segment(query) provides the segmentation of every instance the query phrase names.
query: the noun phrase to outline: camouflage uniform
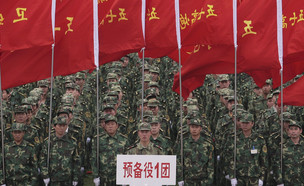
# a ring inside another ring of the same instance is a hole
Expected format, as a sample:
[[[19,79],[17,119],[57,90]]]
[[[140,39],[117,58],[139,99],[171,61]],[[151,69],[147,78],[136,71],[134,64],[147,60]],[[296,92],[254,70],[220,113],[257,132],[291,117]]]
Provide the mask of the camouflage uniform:
[[[176,152],[177,156],[177,181],[179,182],[183,180],[185,183],[185,185],[194,186],[209,185],[213,185],[214,173],[214,148],[211,142],[200,135],[199,139],[196,141],[194,140],[191,135],[184,139],[183,149],[183,153],[184,165],[181,165],[180,146],[181,148],[180,142],[177,146]],[[192,119],[189,124],[202,126],[202,123],[197,119]],[[181,171],[183,166],[183,172]]]
[[[35,185],[37,180],[38,170],[38,162],[36,154],[34,145],[25,140],[21,140],[23,141],[18,145],[14,140],[9,142],[5,146],[5,167],[6,185],[13,185],[17,186],[30,185]],[[25,131],[25,125],[20,123],[14,123],[12,126],[12,131]]]
[[[40,159],[40,164],[41,172],[43,179],[50,178],[51,182],[50,183],[51,186],[56,185],[70,185],[74,182],[78,182],[80,172],[81,160],[78,153],[78,149],[76,139],[66,134],[60,138],[55,135],[57,134],[51,134],[50,139],[50,162],[49,167],[47,167],[48,147],[48,138],[45,139],[42,149]],[[63,123],[67,121],[62,119],[61,121],[54,121],[54,124]]]

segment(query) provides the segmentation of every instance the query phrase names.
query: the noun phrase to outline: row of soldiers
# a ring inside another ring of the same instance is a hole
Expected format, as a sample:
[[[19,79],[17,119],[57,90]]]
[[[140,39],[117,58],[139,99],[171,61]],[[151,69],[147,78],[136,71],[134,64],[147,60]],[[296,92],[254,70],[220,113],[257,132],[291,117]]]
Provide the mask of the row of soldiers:
[[[50,79],[44,80],[8,90],[3,91],[4,124],[5,128],[3,139],[6,144],[12,141],[14,128],[12,124],[25,124],[27,128],[23,139],[33,145],[38,162],[46,159],[50,168],[52,157],[52,148],[53,143],[48,144],[49,136],[55,136],[57,126],[62,125],[66,126],[64,133],[75,142],[80,161],[80,172],[75,180],[71,180],[69,176],[63,176],[81,186],[84,172],[93,169],[94,182],[115,185],[115,178],[113,172],[116,154],[126,153],[143,146],[139,145],[140,137],[139,123],[149,124],[150,130],[149,141],[164,154],[176,154],[180,162],[181,139],[183,140],[184,154],[184,165],[178,165],[179,183],[188,185],[215,184],[219,185],[230,184],[236,180],[241,184],[242,177],[254,177],[258,182],[271,185],[280,183],[274,173],[274,164],[279,161],[271,157],[277,157],[277,151],[280,147],[280,109],[276,102],[279,92],[272,90],[271,81],[267,80],[261,89],[254,84],[249,76],[242,74],[238,76],[238,97],[234,97],[234,88],[230,81],[233,77],[228,75],[208,75],[203,86],[193,91],[183,105],[183,116],[180,120],[179,96],[171,90],[174,75],[177,71],[177,64],[168,58],[156,59],[147,59],[143,67],[136,56],[128,55],[117,61],[102,66],[98,72],[80,72],[68,76],[55,78],[52,93],[50,89]],[[231,173],[230,170],[235,170],[235,166],[230,165],[233,156],[234,142],[229,138],[234,138],[234,109],[237,113],[236,132],[237,145],[242,144],[239,140],[248,138],[240,135],[244,130],[241,123],[251,123],[253,134],[249,135],[249,142],[245,140],[243,148],[259,155],[266,150],[265,174],[256,179],[256,167],[250,168],[248,162],[253,155],[245,156],[247,152],[236,158],[236,166],[244,166],[244,170]],[[284,117],[284,140],[290,140],[288,132],[290,123],[298,123],[303,120],[301,109],[297,107],[289,108],[285,107],[283,113]],[[99,171],[95,166],[98,158],[93,158],[96,153],[96,140],[100,137],[100,146],[109,150],[101,151]],[[49,183],[61,177],[61,173],[54,172],[50,180],[50,169],[47,176],[42,176],[45,182]],[[70,166],[59,164],[64,168],[59,168],[72,174]],[[117,128],[113,134],[113,127],[107,128],[107,124],[114,123]],[[116,132],[118,136],[115,143],[111,141]],[[49,126],[49,118],[55,118],[53,123]],[[200,181],[207,175],[208,179],[206,183]],[[52,108],[50,111],[50,100],[52,100]],[[142,151],[134,150],[137,155]],[[97,84],[100,89],[97,96]],[[115,147],[116,142],[121,146]],[[98,109],[98,122],[96,115]],[[60,160],[57,155],[55,160]],[[144,75],[141,74],[144,67]],[[197,137],[197,129],[200,135]]]

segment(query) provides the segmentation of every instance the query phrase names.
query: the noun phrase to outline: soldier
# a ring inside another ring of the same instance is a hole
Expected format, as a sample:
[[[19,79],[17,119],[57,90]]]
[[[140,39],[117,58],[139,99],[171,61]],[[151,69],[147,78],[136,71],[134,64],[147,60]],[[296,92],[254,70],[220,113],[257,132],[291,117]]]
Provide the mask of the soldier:
[[[268,166],[267,151],[266,143],[263,137],[257,133],[252,131],[253,123],[254,119],[252,114],[248,113],[243,113],[240,120],[241,124],[242,132],[238,132],[237,135],[236,148],[234,145],[234,135],[231,136],[232,139],[228,140],[225,151],[226,157],[230,163],[228,171],[228,176],[225,178],[231,178],[231,185],[257,185],[262,186],[266,176]],[[234,153],[234,147],[237,152],[236,157],[236,162],[233,161]],[[236,175],[234,175],[234,165],[236,165]]]
[[[301,136],[302,131],[302,127],[299,123],[295,121],[291,121],[289,125],[289,134],[290,138],[286,140],[286,141],[283,145],[283,161],[282,163],[283,167],[280,166],[281,160],[281,149],[277,149],[276,157],[276,161],[274,163],[274,175],[276,179],[277,184],[281,186],[286,185],[284,186],[304,185],[303,171],[304,173],[304,140]]]
[[[77,141],[74,137],[70,137],[66,132],[67,128],[67,123],[66,118],[62,117],[56,117],[53,121],[53,126],[55,130],[55,133],[51,134],[50,138],[49,161],[48,165],[48,138],[46,138],[43,144],[42,150],[40,158],[40,164],[41,172],[45,185],[48,185],[50,183],[51,186],[55,186],[70,185],[76,186],[78,184],[78,180],[80,172],[81,161],[78,152]]]
[[[94,182],[96,186],[100,184],[104,186],[116,186],[116,158],[118,154],[123,154],[125,150],[127,143],[127,137],[118,132],[118,125],[116,117],[109,114],[105,116],[105,132],[98,135],[100,136],[95,136],[92,142],[93,143],[92,152],[92,159],[91,163],[93,172]],[[99,141],[99,156],[97,159],[97,138]],[[97,167],[97,161],[99,161],[99,167]]]
[[[147,123],[143,122],[138,125],[138,130],[139,142],[132,146],[128,148],[126,153],[132,155],[162,155],[164,154],[161,147],[152,143],[150,140],[151,134],[151,127],[149,123]]]
[[[12,123],[11,133],[13,137],[13,141],[9,141],[5,146],[5,158],[5,181],[6,185],[22,186],[25,185],[36,185],[38,170],[37,158],[34,145],[23,139],[26,132],[26,128],[25,124],[19,123]]]
[[[155,144],[161,146],[164,151],[164,153],[168,155],[172,154],[172,142],[170,138],[161,134],[160,135],[161,126],[160,122],[160,118],[156,116],[153,116],[151,119],[150,123],[151,127],[151,134],[150,141]]]
[[[181,163],[180,148],[180,144],[176,147],[178,147],[176,154],[177,154],[177,179],[179,186],[187,185],[192,186],[212,185],[214,177],[214,158],[213,160],[214,149],[213,145],[207,140],[201,136],[202,127],[203,125],[200,119],[191,119],[189,127],[190,129],[190,136],[184,139],[184,143],[183,147],[184,147],[183,165]],[[182,173],[182,166],[184,171]]]

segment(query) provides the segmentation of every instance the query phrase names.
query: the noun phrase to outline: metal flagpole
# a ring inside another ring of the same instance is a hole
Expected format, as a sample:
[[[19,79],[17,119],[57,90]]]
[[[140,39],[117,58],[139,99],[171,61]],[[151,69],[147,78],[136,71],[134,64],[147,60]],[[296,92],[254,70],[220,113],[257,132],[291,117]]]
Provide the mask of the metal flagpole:
[[[233,31],[234,37],[235,55],[235,90],[234,94],[235,98],[235,102],[234,121],[235,119],[234,124],[234,165],[233,163],[234,173],[233,178],[236,178],[236,157],[237,153],[236,146],[237,148],[236,143],[237,140],[236,135],[236,125],[237,103],[237,47],[238,49],[237,40],[237,4],[236,0],[233,0]]]
[[[1,73],[1,66],[0,68],[0,95],[1,93],[0,97],[0,101],[1,113],[1,138],[2,142],[1,140],[2,152],[2,165],[3,177],[5,180],[5,160],[4,155],[5,157],[4,152],[5,154],[4,149],[4,128],[3,113],[3,105],[2,94],[3,96],[2,91],[2,84],[1,80],[2,82]]]
[[[52,44],[52,57],[51,74],[51,82],[50,99],[50,106],[49,117],[48,134],[48,151],[47,162],[47,166],[49,169],[50,155],[50,140],[51,130],[52,114],[52,109],[53,93],[53,79],[54,57],[54,44]]]
[[[55,20],[56,4],[56,0],[53,0],[52,3],[52,27],[54,43],[52,45],[52,53],[51,70],[51,81],[50,104],[49,120],[48,131],[48,146],[47,163],[47,168],[49,168],[50,158],[50,139],[51,129],[52,111],[53,89],[53,80],[54,62],[54,56],[55,38]]]
[[[181,135],[181,157],[182,173],[183,171],[183,119],[182,104],[183,100],[182,95],[182,82],[181,77],[182,79],[181,74],[181,50],[180,48],[178,49],[179,53],[179,83],[180,99],[180,123],[181,129],[180,127]],[[184,180],[183,177],[182,180]]]
[[[96,122],[97,128],[96,126],[97,132],[97,139],[96,137],[97,143],[97,159],[96,157],[97,163],[97,170],[99,170],[99,146],[100,148],[99,142],[100,144],[99,139],[99,68],[97,65],[96,72],[96,100],[97,101],[96,108],[96,116],[97,120]],[[92,145],[94,145],[93,143]]]
[[[142,51],[143,56],[142,57],[142,93],[141,91],[142,95],[142,101],[141,106],[142,104],[141,113],[141,121],[143,121],[143,115],[144,101],[144,71],[145,59],[144,61],[145,54],[144,56],[145,52],[145,48],[143,48]]]

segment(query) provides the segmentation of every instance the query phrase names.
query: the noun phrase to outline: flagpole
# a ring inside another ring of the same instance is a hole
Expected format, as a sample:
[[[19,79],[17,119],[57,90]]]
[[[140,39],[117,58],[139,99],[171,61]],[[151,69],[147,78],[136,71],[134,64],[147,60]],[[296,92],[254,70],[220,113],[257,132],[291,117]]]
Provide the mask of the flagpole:
[[[283,105],[284,107],[283,102],[283,28],[282,17],[283,13],[282,8],[282,0],[277,0],[277,34],[278,50],[278,54],[279,60],[281,67],[280,73],[281,77],[281,118],[281,155],[280,160],[281,172],[283,169],[283,165],[282,167],[283,161]]]
[[[237,148],[236,143],[237,140],[236,135],[236,126],[237,118],[236,120],[237,108],[237,47],[238,49],[237,40],[237,4],[236,0],[233,0],[233,30],[234,38],[235,56],[235,80],[234,78],[235,84],[235,92],[234,90],[235,102],[234,119],[234,165],[233,163],[234,173],[233,178],[236,178],[236,157],[237,153],[236,146]]]
[[[182,93],[182,82],[181,77],[182,79],[181,74],[181,50],[179,47],[178,51],[179,55],[179,83],[180,99],[180,125],[181,129],[180,127],[181,135],[181,160],[182,174],[183,172],[183,119],[182,104],[183,100]],[[183,178],[181,179],[184,180]],[[181,175],[183,176],[183,174]]]
[[[100,147],[99,142],[99,68],[97,65],[96,70],[96,98],[97,103],[96,106],[96,116],[97,120],[96,122],[97,138],[96,136],[97,144],[97,159],[96,157],[97,163],[97,170],[99,170],[99,145]],[[93,143],[92,145],[94,145]]]
[[[145,48],[143,48],[142,51],[142,93],[141,91],[142,95],[142,99],[141,106],[142,104],[141,111],[141,120],[143,123],[143,116],[144,100],[144,71],[145,59],[144,61],[145,53]]]
[[[51,84],[50,101],[50,108],[49,117],[48,134],[48,146],[47,163],[47,168],[49,168],[50,158],[50,143],[51,125],[52,115],[52,111],[53,87],[53,80],[54,62],[54,56],[55,38],[55,20],[56,4],[56,0],[52,0],[52,14],[51,12],[52,20],[52,28],[54,43],[52,45],[52,52],[51,69]]]
[[[53,91],[53,78],[54,62],[54,44],[52,44],[52,56],[51,73],[51,82],[50,99],[50,106],[49,117],[48,134],[48,151],[47,162],[47,166],[49,169],[50,153],[50,138],[51,130],[52,114],[52,107]]]
[[[2,167],[4,182],[5,180],[5,163],[4,152],[5,154],[4,149],[4,128],[3,113],[3,105],[2,94],[3,96],[2,91],[2,85],[1,70],[1,65],[0,67],[0,95],[1,93],[0,97],[0,101],[1,113],[1,138],[2,142],[1,140],[2,152]]]

